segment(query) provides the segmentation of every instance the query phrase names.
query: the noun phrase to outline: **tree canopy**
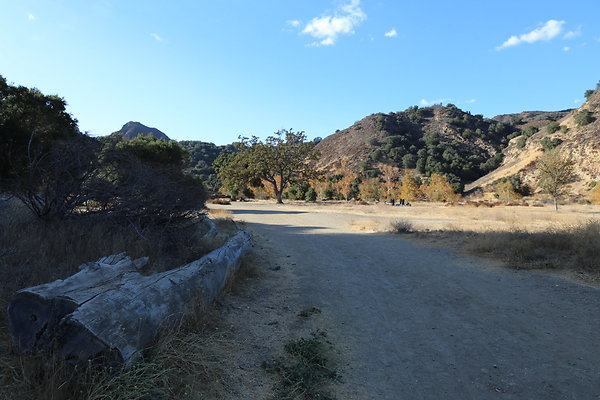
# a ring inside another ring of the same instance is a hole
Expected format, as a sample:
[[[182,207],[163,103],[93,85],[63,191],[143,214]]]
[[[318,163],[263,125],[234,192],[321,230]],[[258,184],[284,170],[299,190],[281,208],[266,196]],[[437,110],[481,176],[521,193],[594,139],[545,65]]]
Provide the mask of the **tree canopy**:
[[[240,141],[237,145],[239,152],[221,157],[215,164],[220,179],[228,189],[239,189],[243,186],[252,184],[257,185],[261,180],[271,185],[278,203],[282,203],[282,193],[291,183],[304,181],[316,177],[317,173],[311,162],[317,159],[317,155],[314,150],[315,142],[306,142],[306,135],[302,132],[295,132],[291,129],[278,131],[263,142],[256,137],[248,138],[240,136]]]
[[[546,152],[539,160],[537,165],[540,172],[539,181],[539,186],[554,199],[555,210],[558,210],[558,199],[562,196],[567,194],[566,186],[573,178],[575,161],[570,157],[565,157],[555,149]]]
[[[38,89],[21,86],[14,86],[7,83],[5,78],[0,75],[0,152],[2,156],[0,160],[0,187],[5,187],[18,174],[32,162],[48,151],[54,143],[63,140],[69,140],[83,136],[77,126],[77,121],[66,110],[66,103],[64,99],[55,95],[44,95]]]

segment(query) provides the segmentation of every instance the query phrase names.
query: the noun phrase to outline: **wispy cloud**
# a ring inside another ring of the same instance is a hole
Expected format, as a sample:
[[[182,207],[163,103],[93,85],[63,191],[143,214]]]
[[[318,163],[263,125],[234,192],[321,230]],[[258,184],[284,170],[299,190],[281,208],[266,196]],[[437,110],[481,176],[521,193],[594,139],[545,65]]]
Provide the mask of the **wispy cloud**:
[[[565,52],[567,52],[571,50],[572,49],[568,46],[565,46],[561,49]]]
[[[470,104],[476,103],[478,101],[475,99],[468,99],[470,100],[466,100],[465,103]]]
[[[425,106],[431,106],[431,105],[447,103],[448,102],[452,100],[448,98],[444,98],[433,100],[429,100],[422,98],[419,102],[420,105]]]
[[[150,33],[150,36],[155,39],[155,40],[159,42],[164,43],[166,42],[166,39],[159,35],[160,34],[154,33]]]
[[[354,33],[354,29],[364,21],[367,17],[360,7],[360,0],[350,0],[350,2],[340,7],[334,11],[332,15],[325,15],[321,17],[315,17],[303,28],[302,33],[307,34],[319,40],[310,44],[313,46],[327,46],[335,44],[340,35],[350,35]]]
[[[578,37],[582,35],[582,27],[580,24],[577,29],[573,31],[569,31],[564,34],[563,38],[568,39],[572,39]]]
[[[389,38],[396,37],[398,35],[397,30],[394,28],[384,34],[385,37],[391,37]]]
[[[288,26],[295,27],[295,28],[300,26],[301,25],[301,21],[297,20],[289,20],[286,22]]]
[[[549,20],[542,26],[530,32],[524,34],[512,36],[495,49],[500,50],[519,45],[523,43],[534,43],[540,41],[548,41],[556,37],[562,33],[565,21]]]
[[[27,19],[30,21],[32,21],[36,20],[36,16],[34,14],[30,13],[27,15]]]

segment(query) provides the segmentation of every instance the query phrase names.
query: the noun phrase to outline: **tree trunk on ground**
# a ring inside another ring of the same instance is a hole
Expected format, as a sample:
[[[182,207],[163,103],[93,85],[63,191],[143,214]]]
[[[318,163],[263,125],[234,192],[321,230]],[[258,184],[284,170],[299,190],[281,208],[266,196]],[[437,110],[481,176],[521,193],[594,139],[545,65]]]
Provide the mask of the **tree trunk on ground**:
[[[146,263],[147,259],[132,260],[123,254],[103,258],[96,262],[82,265],[80,272],[66,279],[22,290],[17,293],[9,305],[8,314],[11,332],[20,351],[56,348],[72,362],[82,362],[105,354],[112,360],[128,364],[140,356],[141,352],[154,344],[161,330],[175,326],[187,315],[213,302],[226,284],[229,278],[240,265],[241,257],[251,249],[251,238],[248,232],[241,230],[222,247],[193,262],[175,269],[147,276],[141,275],[137,270]]]

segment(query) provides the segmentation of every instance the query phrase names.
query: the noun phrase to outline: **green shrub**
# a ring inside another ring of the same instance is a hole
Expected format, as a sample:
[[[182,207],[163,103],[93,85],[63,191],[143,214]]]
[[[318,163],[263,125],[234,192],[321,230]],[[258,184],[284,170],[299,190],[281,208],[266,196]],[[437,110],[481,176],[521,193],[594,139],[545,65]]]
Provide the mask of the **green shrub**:
[[[584,97],[587,99],[585,100],[589,100],[591,96],[595,93],[595,90],[593,90],[589,89],[591,90],[586,90],[584,94]]]
[[[563,142],[561,139],[557,138],[551,139],[548,137],[544,137],[541,142],[542,147],[542,151],[546,152],[555,148]]]
[[[575,116],[575,121],[577,125],[579,127],[587,125],[595,120],[595,119],[588,110],[580,110]]]
[[[560,129],[560,124],[557,122],[551,122],[546,128],[547,133],[552,134],[556,132]]]
[[[316,201],[317,197],[317,194],[314,188],[310,187],[307,191],[305,195],[305,200],[308,201]]]

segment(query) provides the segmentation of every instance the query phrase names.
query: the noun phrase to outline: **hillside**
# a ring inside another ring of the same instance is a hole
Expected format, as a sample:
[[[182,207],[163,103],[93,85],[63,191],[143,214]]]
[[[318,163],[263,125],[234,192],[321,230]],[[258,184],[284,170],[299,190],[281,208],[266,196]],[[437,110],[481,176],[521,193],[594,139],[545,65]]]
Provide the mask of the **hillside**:
[[[580,108],[561,112],[540,114],[544,118],[528,119],[528,126],[535,126],[536,129],[524,128],[522,135],[514,137],[510,140],[509,145],[504,151],[504,160],[498,168],[467,186],[466,190],[480,189],[491,190],[493,185],[497,180],[514,176],[518,176],[522,182],[528,185],[536,192],[538,174],[536,168],[536,161],[543,153],[542,149],[556,147],[566,156],[571,156],[575,161],[575,176],[570,188],[570,192],[576,195],[585,196],[589,191],[591,182],[600,180],[600,91],[596,90]],[[535,113],[520,113],[512,116],[518,116]],[[507,117],[499,115],[500,119]]]
[[[379,165],[383,164],[408,169],[414,169],[422,174],[441,173],[447,175],[454,186],[460,190],[465,183],[474,181],[499,166],[502,160],[502,150],[508,143],[508,137],[518,131],[514,125],[499,121],[484,118],[480,115],[472,115],[451,104],[445,106],[438,105],[425,108],[412,107],[402,112],[386,114],[374,114],[359,121],[350,127],[325,138],[315,147],[321,155],[317,168],[333,173],[344,164],[348,168],[365,176],[377,176]]]
[[[197,141],[180,141],[179,144],[188,151],[190,158],[191,174],[199,176],[210,191],[217,192],[220,187],[220,183],[214,170],[213,163],[220,154],[234,152],[235,150],[234,145],[228,145],[218,146],[212,143]]]
[[[159,139],[162,139],[167,141],[171,140],[166,134],[156,128],[148,127],[138,122],[129,121],[118,131],[114,132],[114,134],[122,135],[123,138],[129,140],[134,138],[140,135],[149,135]]]

